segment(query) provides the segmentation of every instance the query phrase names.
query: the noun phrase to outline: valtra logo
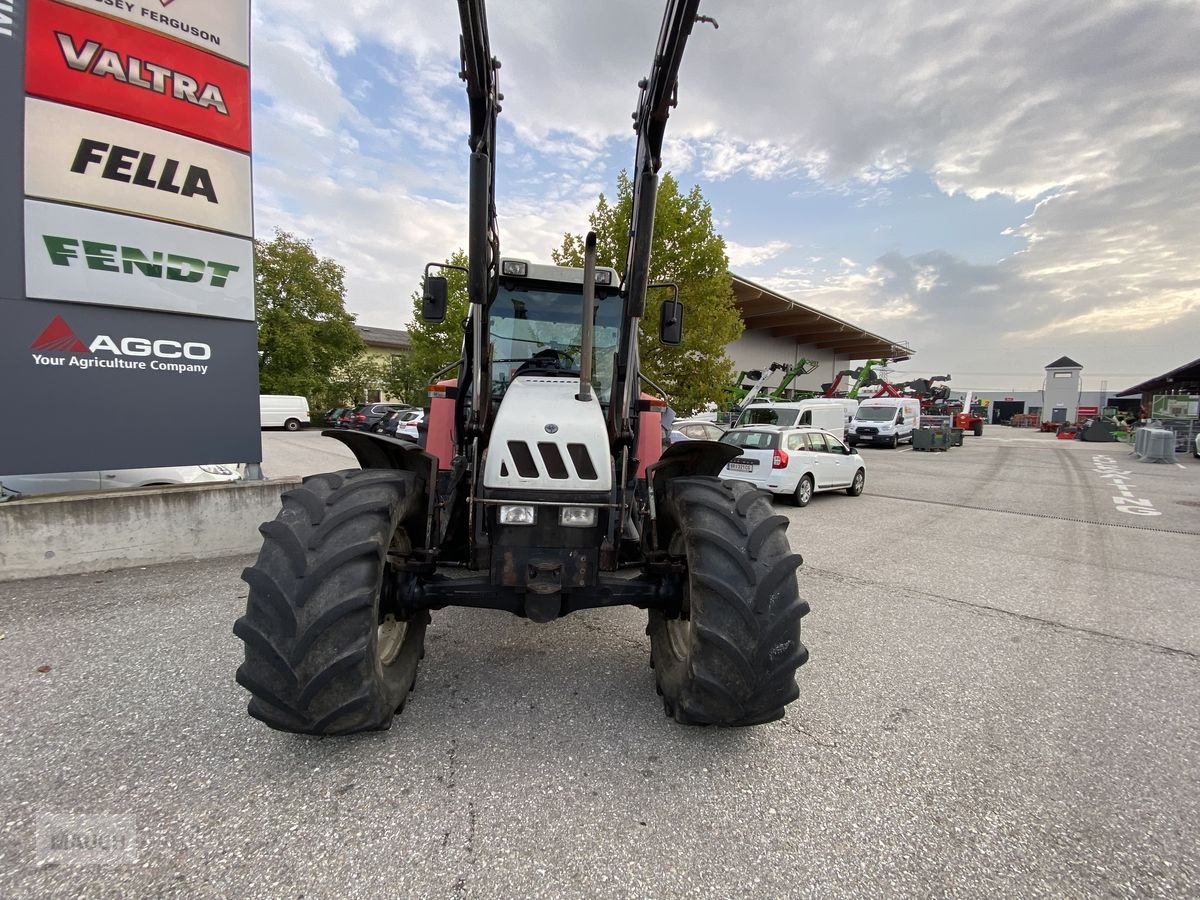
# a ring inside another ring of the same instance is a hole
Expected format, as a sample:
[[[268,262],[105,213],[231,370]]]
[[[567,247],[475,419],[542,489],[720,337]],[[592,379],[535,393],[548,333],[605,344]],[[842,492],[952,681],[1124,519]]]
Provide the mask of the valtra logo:
[[[206,375],[212,355],[212,348],[208,343],[134,337],[114,337],[98,333],[88,345],[80,339],[61,315],[57,315],[31,344],[32,358],[35,365],[43,366],[77,368],[85,370],[101,368]]]

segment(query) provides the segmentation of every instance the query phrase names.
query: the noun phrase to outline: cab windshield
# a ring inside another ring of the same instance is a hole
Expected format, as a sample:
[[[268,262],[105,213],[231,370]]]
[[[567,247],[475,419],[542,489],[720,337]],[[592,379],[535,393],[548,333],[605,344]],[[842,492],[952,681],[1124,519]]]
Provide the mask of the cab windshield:
[[[582,321],[582,292],[564,291],[558,285],[549,290],[523,285],[517,287],[502,285],[490,309],[491,374],[493,398],[501,397],[518,372],[579,375]],[[592,383],[600,402],[607,403],[611,391],[614,355],[619,345],[622,300],[616,291],[597,288],[594,313]]]
[[[896,417],[897,407],[872,407],[860,406],[855,416],[858,420],[863,421],[890,422]]]

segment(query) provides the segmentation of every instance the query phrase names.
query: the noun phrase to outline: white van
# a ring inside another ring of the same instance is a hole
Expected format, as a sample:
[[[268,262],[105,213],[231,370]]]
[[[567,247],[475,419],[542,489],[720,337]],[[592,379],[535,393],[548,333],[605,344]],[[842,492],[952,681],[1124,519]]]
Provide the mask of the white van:
[[[804,427],[809,426],[826,430],[840,436],[845,434],[847,426],[846,407],[842,401],[822,398],[811,398],[806,400],[781,402],[771,401],[755,401],[745,408],[738,417],[735,427],[755,425],[773,425],[781,427]]]
[[[881,444],[895,448],[901,441],[912,441],[914,432],[920,425],[920,403],[918,399],[885,397],[861,400],[847,431],[847,442],[852,446],[858,443]]]
[[[310,421],[309,407],[306,398],[302,396],[278,395],[260,395],[260,428],[282,427],[289,431],[296,431]]]

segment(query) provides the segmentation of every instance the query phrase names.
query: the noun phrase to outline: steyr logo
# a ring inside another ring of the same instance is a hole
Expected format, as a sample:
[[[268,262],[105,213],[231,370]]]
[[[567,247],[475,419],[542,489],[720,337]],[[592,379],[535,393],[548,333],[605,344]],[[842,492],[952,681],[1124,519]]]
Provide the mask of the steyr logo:
[[[61,367],[126,369],[184,374],[193,373],[206,374],[212,355],[212,346],[206,343],[136,337],[115,338],[104,334],[97,334],[89,344],[84,344],[61,315],[56,315],[31,346],[32,358],[35,365]],[[97,357],[97,353],[106,353],[105,357]]]

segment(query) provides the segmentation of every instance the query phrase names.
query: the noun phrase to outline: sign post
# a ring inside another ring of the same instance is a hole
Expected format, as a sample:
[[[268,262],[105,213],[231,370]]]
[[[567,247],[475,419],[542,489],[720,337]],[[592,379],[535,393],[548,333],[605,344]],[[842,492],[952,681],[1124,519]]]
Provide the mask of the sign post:
[[[253,269],[249,63],[249,0],[144,0],[112,5],[88,0],[17,0],[0,28],[0,221],[8,228],[0,259],[0,405],[31,425],[0,430],[0,473],[14,474],[173,465],[261,461]]]

